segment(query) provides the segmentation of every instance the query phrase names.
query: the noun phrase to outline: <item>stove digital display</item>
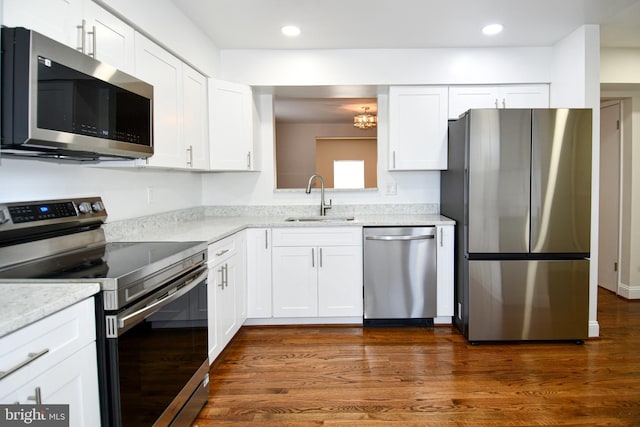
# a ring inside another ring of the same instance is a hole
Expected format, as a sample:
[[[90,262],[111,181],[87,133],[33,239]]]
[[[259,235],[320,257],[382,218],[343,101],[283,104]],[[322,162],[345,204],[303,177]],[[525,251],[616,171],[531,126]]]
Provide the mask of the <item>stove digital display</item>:
[[[65,202],[61,203],[53,203],[49,204],[10,206],[8,209],[14,224],[15,223],[20,223],[37,221],[74,216],[78,216],[76,210],[72,202]]]

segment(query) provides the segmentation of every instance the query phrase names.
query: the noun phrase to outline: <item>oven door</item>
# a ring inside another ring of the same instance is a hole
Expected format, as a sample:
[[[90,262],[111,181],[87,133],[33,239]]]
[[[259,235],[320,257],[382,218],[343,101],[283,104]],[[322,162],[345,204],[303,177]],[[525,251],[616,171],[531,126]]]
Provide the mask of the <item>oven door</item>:
[[[207,269],[203,267],[177,283],[171,283],[145,299],[142,307],[138,304],[115,314],[106,316],[106,324],[115,327],[116,331],[107,329],[107,336],[104,341],[105,349],[103,380],[107,385],[105,392],[107,399],[102,403],[103,425],[128,427],[135,426],[169,425],[186,410],[197,413],[205,402],[208,394],[207,312]]]

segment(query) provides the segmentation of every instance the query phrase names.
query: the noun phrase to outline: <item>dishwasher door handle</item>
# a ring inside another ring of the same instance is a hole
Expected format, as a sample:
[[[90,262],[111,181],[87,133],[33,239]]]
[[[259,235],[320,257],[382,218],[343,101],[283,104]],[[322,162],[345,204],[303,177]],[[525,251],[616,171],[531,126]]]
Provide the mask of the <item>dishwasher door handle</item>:
[[[371,236],[365,236],[366,240],[392,241],[403,241],[420,240],[433,239],[436,237],[433,235],[373,235]]]

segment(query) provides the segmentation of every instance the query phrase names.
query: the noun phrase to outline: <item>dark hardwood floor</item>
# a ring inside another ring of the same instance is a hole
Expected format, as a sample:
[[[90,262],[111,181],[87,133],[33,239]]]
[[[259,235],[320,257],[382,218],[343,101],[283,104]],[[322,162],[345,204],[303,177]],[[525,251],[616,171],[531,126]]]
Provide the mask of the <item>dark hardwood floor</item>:
[[[640,426],[640,301],[626,301],[605,290],[599,290],[599,311],[600,337],[578,345],[571,343],[522,343],[470,345],[453,327],[417,328],[300,327],[244,327],[212,367],[210,399],[193,425],[200,427],[227,425],[242,426],[258,425],[297,426],[317,425],[486,426],[584,425]]]

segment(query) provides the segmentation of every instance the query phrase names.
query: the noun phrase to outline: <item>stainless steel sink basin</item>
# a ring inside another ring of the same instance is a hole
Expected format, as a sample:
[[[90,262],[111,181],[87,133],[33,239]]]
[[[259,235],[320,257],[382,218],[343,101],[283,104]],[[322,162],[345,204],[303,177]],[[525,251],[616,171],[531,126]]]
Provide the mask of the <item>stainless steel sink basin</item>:
[[[292,222],[341,222],[350,221],[354,220],[354,216],[346,217],[320,216],[302,216],[300,217],[290,217],[285,219],[285,221]]]

